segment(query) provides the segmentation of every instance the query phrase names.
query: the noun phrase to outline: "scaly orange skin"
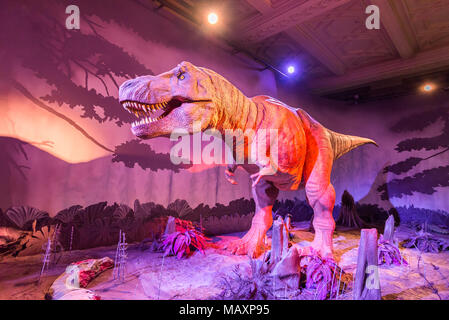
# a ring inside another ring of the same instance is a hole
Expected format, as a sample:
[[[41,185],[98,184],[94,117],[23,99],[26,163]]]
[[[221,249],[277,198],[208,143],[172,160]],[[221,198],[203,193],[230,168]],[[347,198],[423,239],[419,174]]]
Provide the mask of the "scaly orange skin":
[[[190,134],[195,133],[193,123],[201,122],[201,131],[213,128],[224,134],[229,130],[253,130],[256,134],[273,129],[277,130],[277,161],[273,160],[273,145],[269,144],[267,155],[268,161],[264,163],[249,163],[248,148],[249,142],[233,146],[235,153],[243,148],[244,164],[229,164],[225,172],[226,178],[235,185],[234,172],[238,166],[243,167],[251,176],[253,182],[252,191],[256,206],[256,211],[250,229],[244,237],[226,246],[235,254],[247,254],[254,257],[258,256],[264,251],[264,240],[266,233],[272,224],[272,208],[280,190],[295,190],[304,187],[307,199],[314,211],[313,225],[315,230],[315,237],[311,247],[324,258],[333,258],[333,246],[332,237],[335,225],[332,215],[335,199],[335,191],[330,181],[330,177],[333,161],[346,152],[360,145],[375,142],[369,139],[343,135],[328,130],[312,118],[304,110],[292,108],[273,98],[266,96],[247,97],[227,80],[211,70],[195,66],[188,62],[182,62],[172,70],[156,76],[146,76],[127,81],[121,85],[119,94],[120,100],[127,110],[151,116],[153,106],[162,107],[163,117],[155,122],[137,124],[131,129],[135,135],[143,139],[170,135],[173,130],[181,128],[187,130]],[[301,248],[302,254],[308,254],[311,250]],[[132,106],[137,102],[137,109]]]

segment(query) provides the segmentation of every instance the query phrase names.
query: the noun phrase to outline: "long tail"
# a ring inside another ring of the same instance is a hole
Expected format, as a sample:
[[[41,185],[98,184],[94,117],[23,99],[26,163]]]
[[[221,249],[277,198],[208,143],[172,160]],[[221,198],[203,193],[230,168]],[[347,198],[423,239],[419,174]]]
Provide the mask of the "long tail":
[[[346,135],[334,132],[328,129],[327,129],[329,136],[330,141],[334,152],[334,159],[338,159],[340,157],[344,154],[352,150],[353,149],[365,144],[372,144],[378,147],[377,143],[373,140],[366,138],[355,136]]]

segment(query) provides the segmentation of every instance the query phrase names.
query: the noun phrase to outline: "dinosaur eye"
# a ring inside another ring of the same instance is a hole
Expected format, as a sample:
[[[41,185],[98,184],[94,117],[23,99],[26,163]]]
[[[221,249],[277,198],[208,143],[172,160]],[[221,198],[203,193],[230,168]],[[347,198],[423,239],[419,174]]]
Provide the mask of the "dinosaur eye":
[[[185,76],[183,72],[181,71],[179,71],[177,75],[177,77],[180,81],[181,80],[185,79]]]

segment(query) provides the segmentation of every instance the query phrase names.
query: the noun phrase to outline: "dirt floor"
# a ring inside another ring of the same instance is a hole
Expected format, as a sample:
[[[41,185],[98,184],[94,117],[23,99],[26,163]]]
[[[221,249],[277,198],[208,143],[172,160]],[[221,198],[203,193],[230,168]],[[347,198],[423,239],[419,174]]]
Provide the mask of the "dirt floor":
[[[178,260],[174,257],[163,257],[161,253],[154,253],[149,250],[142,251],[138,244],[129,245],[125,282],[114,280],[112,269],[106,271],[89,284],[88,289],[93,291],[103,299],[206,299],[216,296],[221,290],[218,285],[222,276],[230,273],[237,264],[247,269],[249,259],[244,256],[236,256],[218,249],[207,249],[205,255],[197,252],[187,259]],[[387,300],[418,299],[449,299],[449,252],[435,254],[429,253],[420,254],[417,249],[400,248],[409,265],[380,267],[380,275],[382,298]],[[44,299],[46,293],[55,279],[65,271],[66,266],[73,262],[91,258],[115,257],[116,246],[60,253],[56,258],[57,262],[53,264],[38,283],[43,256],[39,255],[14,258],[10,257],[0,260],[0,299]],[[345,272],[352,274],[355,270],[360,231],[336,230],[334,237],[335,258]],[[293,224],[294,242],[301,246],[306,246],[313,238],[313,234],[308,232],[309,222]],[[396,232],[396,236],[401,241],[412,235],[413,231],[401,226]],[[235,239],[243,234],[234,234],[214,238],[214,241]],[[344,298],[351,299],[351,289],[350,285]],[[433,286],[432,288],[420,273],[424,275]],[[418,260],[420,260],[420,272],[417,271]]]

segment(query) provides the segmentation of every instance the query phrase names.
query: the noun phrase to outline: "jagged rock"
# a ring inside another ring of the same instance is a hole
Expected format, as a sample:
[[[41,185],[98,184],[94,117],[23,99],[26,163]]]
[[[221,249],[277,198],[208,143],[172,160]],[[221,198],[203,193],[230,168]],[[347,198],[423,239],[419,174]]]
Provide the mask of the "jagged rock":
[[[85,289],[90,282],[102,272],[113,267],[113,261],[108,256],[100,259],[89,259],[73,263],[69,265],[64,273],[57,278],[49,289],[46,294],[46,299],[59,300],[97,300],[101,298],[91,291]]]

